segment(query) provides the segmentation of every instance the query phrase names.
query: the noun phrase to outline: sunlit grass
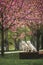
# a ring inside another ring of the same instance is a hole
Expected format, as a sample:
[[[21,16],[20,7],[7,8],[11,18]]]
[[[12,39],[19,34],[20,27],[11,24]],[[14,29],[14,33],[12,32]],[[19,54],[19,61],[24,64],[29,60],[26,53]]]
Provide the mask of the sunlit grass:
[[[15,50],[15,49],[14,45],[9,45],[9,50]]]

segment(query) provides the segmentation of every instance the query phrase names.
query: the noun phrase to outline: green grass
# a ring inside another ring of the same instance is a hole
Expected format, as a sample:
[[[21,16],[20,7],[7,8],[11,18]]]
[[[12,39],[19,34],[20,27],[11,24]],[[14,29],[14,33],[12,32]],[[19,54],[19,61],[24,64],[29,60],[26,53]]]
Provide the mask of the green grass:
[[[43,59],[30,59],[32,60],[28,59],[19,59],[19,54],[10,54],[6,55],[3,57],[0,56],[0,65],[43,65]]]

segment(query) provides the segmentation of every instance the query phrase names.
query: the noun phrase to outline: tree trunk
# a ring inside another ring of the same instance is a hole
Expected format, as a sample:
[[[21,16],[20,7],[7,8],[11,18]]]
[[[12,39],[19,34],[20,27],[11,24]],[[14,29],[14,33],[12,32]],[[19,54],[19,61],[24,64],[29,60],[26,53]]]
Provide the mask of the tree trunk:
[[[20,39],[18,39],[17,44],[17,50],[19,50],[19,47]]]
[[[43,34],[41,37],[41,49],[43,49]]]
[[[19,50],[19,45],[20,39],[18,39],[18,41],[15,39],[17,38],[14,39],[15,45],[15,50]]]
[[[14,41],[15,45],[15,50],[17,50],[17,42],[15,37]]]
[[[5,39],[6,51],[10,50],[9,49],[8,38],[8,29],[5,33]]]
[[[5,42],[6,51],[10,50],[9,49],[8,39],[6,37]]]
[[[1,55],[4,56],[4,33],[3,26],[2,24],[2,28],[1,35],[2,37],[1,40],[2,38],[1,43]]]
[[[2,18],[2,24],[1,35],[2,36],[1,41],[1,55],[4,56],[4,32],[3,21],[4,23],[3,18],[3,12],[1,16]]]
[[[4,56],[4,32],[2,30],[2,38],[1,49],[1,55]]]
[[[6,45],[6,51],[9,51],[9,46],[7,42]]]
[[[37,51],[39,51],[39,44],[40,32],[41,31],[37,30]]]
[[[37,51],[39,51],[39,38],[37,38]]]

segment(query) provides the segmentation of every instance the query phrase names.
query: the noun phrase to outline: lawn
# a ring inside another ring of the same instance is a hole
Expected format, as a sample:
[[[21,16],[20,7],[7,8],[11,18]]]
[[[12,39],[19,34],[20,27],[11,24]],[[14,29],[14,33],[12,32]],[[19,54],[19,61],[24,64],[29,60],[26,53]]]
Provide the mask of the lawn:
[[[0,56],[0,65],[43,65],[43,59],[19,59],[19,54],[9,54],[7,55],[6,55],[3,57]]]

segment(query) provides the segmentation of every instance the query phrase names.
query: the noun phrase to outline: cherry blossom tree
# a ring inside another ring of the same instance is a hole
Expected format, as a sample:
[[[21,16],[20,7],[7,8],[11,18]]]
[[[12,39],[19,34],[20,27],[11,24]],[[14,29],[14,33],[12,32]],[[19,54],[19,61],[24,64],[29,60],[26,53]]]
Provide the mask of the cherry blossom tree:
[[[22,21],[26,23],[24,24],[27,25],[29,27],[33,34],[33,36],[37,37],[37,50],[39,50],[39,41],[40,35],[43,35],[41,33],[43,29],[43,14],[42,16],[43,12],[43,3],[42,5],[43,1],[43,0],[32,0],[28,1],[28,0],[27,1],[25,0],[22,6],[22,8],[20,12],[19,12],[19,17],[18,18],[21,23]],[[17,12],[16,15],[17,14],[18,14]],[[27,6],[28,6],[28,7],[27,8]],[[41,31],[41,32],[40,33],[40,31]],[[17,16],[18,16],[18,15],[17,15]]]
[[[41,40],[42,42],[41,42],[42,45],[41,45],[43,49],[43,42],[42,39],[43,39],[43,5],[42,5],[42,2],[43,2],[42,0],[41,1],[40,0],[39,1],[37,0],[37,1],[33,2],[37,4],[33,4],[34,6],[33,6],[33,11],[34,13],[33,13],[34,18],[31,19],[29,19],[30,21],[28,22],[28,24],[27,24],[31,30],[32,32],[32,35],[37,38],[37,49],[39,51],[39,43],[41,43],[39,41],[41,36]],[[36,7],[34,8],[34,7]],[[36,2],[37,2],[37,3]],[[28,21],[28,20],[27,21]]]
[[[4,35],[5,31],[6,31],[11,28],[11,27],[15,25],[15,20],[19,18],[17,18],[18,16],[17,15],[19,14],[16,15],[17,12],[18,14],[20,10],[21,9],[23,4],[23,0],[18,0],[20,1],[16,0],[0,0],[0,27],[2,39],[1,48],[1,53],[3,57],[4,53]]]
[[[42,13],[43,15],[43,3],[42,5],[43,1],[43,0],[0,0],[0,28],[2,37],[2,41],[1,45],[2,43],[1,47],[2,45],[1,50],[2,57],[4,54],[4,35],[5,31],[7,31],[9,29],[13,31],[16,31],[17,28],[21,26],[21,22],[23,22],[24,25],[24,22],[26,26],[27,24],[30,28],[32,32],[33,31],[35,30],[36,32],[36,29],[39,29],[37,24],[39,23],[40,25],[40,21],[43,22],[42,18],[43,19]],[[34,26],[33,24],[34,21]],[[36,22],[37,22],[37,23],[36,24]],[[31,23],[31,24],[30,25],[30,23]],[[40,26],[39,25],[39,27],[40,27]],[[37,44],[38,46],[38,43]]]

